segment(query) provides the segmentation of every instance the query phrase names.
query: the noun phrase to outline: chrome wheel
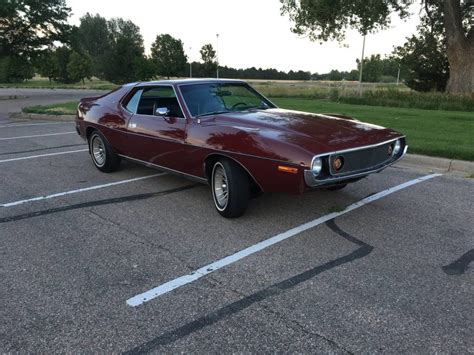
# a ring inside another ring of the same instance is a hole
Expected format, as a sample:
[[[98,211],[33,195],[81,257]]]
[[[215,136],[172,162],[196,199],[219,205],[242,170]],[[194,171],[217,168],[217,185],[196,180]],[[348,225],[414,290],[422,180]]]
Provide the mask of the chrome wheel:
[[[213,195],[215,204],[218,210],[222,211],[226,208],[228,201],[228,181],[226,173],[224,168],[222,164],[218,162],[214,166],[212,175],[212,179]]]
[[[93,158],[94,161],[97,166],[100,167],[104,166],[106,159],[106,155],[105,146],[103,141],[99,136],[95,135],[92,139],[91,145],[91,149]]]

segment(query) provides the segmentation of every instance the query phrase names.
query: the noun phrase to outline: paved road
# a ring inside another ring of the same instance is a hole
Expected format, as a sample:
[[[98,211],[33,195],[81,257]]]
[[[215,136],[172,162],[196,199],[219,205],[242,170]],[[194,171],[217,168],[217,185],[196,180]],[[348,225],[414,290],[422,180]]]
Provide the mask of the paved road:
[[[398,165],[337,192],[317,191],[298,196],[266,195],[252,201],[246,216],[236,220],[224,219],[215,213],[209,188],[168,174],[150,177],[157,171],[127,163],[115,174],[102,174],[93,167],[83,142],[74,132],[72,123],[38,124],[34,122],[0,124],[0,335],[0,352],[215,352],[325,352],[344,353],[367,352],[474,353],[473,285],[474,231],[473,204],[474,180],[441,175],[408,187],[402,184],[430,174]],[[296,227],[303,230],[290,238],[135,307],[127,305],[128,299]],[[303,229],[303,224],[343,210],[370,195],[376,200],[311,228]],[[393,186],[400,186],[400,191],[390,193]]]
[[[104,91],[90,90],[56,89],[20,89],[0,88],[0,124],[7,122],[11,113],[20,112],[22,107],[37,105],[41,105],[78,100],[83,97],[100,95],[104,93]],[[5,97],[15,96],[19,98],[12,100],[4,100]]]

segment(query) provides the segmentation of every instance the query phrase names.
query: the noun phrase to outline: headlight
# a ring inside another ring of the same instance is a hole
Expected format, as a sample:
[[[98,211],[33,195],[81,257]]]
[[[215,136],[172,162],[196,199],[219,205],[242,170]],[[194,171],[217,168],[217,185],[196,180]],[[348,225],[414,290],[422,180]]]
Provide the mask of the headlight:
[[[393,149],[392,156],[397,156],[399,154],[401,147],[401,145],[400,140],[397,140],[394,144]]]
[[[322,169],[322,159],[320,158],[313,158],[311,166],[311,169],[314,174],[315,175],[319,175]]]

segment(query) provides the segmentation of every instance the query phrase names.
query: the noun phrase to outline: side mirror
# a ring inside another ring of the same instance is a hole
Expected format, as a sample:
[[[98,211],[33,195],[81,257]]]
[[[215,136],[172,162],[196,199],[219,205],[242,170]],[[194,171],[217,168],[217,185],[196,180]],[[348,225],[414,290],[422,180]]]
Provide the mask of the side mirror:
[[[156,109],[155,114],[157,116],[167,116],[170,112],[170,110],[166,107],[160,107]]]

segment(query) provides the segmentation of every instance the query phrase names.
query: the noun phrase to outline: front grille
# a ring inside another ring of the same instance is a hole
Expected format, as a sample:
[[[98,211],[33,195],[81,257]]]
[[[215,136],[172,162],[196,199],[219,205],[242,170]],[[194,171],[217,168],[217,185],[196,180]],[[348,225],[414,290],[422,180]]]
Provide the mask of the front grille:
[[[333,176],[339,176],[363,171],[373,169],[388,162],[394,158],[389,153],[389,147],[395,143],[393,141],[379,146],[337,154],[331,155],[329,159],[330,171]],[[338,157],[342,157],[344,162],[342,167],[339,171],[334,171],[333,166],[333,162]]]

